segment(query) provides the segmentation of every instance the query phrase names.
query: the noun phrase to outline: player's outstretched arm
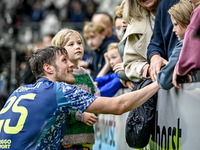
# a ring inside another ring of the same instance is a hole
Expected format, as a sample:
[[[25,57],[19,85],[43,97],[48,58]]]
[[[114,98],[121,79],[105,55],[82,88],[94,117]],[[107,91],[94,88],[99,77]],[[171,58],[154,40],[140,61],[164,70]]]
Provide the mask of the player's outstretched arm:
[[[117,97],[107,98],[109,97],[99,97],[84,111],[96,113],[111,114],[120,115],[128,111],[132,110],[136,108],[145,102],[150,98],[160,89],[157,83],[158,82],[155,82],[139,90],[124,94]]]

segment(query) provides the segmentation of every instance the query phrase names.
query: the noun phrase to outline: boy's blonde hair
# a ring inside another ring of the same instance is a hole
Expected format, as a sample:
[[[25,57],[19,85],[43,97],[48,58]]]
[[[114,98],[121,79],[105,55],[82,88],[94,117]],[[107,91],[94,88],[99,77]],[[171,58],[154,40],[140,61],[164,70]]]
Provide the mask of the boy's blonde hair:
[[[189,1],[185,0],[180,0],[177,4],[173,5],[168,11],[169,14],[176,20],[177,24],[181,25],[183,27],[187,27],[188,24],[189,26],[190,21],[190,17],[193,10],[192,4]]]
[[[65,29],[61,29],[53,38],[51,42],[52,46],[60,46],[64,47],[67,43],[68,42],[71,35],[73,34],[77,34],[81,40],[81,42],[83,46],[84,49],[84,43],[82,38],[80,34],[76,31],[72,29],[64,28]]]
[[[118,49],[118,43],[117,42],[115,43],[110,43],[107,48],[107,52],[113,49]]]
[[[88,38],[89,37],[91,32],[94,33],[98,33],[102,34],[105,30],[104,24],[103,23],[91,22],[86,22],[84,27],[83,30],[83,34],[84,38]]]

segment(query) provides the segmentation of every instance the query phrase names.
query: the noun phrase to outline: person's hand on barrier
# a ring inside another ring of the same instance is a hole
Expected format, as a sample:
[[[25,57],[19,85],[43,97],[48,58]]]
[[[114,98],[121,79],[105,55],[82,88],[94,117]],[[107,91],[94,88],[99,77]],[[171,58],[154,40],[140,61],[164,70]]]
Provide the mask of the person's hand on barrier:
[[[124,71],[123,63],[119,63],[117,64],[113,67],[113,71],[116,73],[119,71]]]
[[[159,55],[158,54],[154,54],[151,58],[150,71],[150,76],[152,80],[152,81],[156,81],[157,79],[157,75],[159,71],[160,71],[162,66],[164,66],[169,62],[163,58]]]
[[[172,80],[172,84],[177,88],[180,89],[181,88],[177,81],[178,74],[176,73],[176,69],[174,68],[173,76]]]
[[[98,121],[98,117],[94,114],[92,113],[84,112],[84,114],[83,121],[86,125],[91,126]]]
[[[188,74],[187,73],[185,83],[189,83],[192,82],[192,76]]]

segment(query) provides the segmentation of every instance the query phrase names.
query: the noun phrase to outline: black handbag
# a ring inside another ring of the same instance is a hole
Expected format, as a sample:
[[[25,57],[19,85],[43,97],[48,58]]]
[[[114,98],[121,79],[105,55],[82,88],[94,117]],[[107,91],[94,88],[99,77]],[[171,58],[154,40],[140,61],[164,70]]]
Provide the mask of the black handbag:
[[[156,107],[157,99],[157,93],[154,95],[143,104],[135,109],[130,111],[126,121],[126,132],[125,130],[126,141],[130,148],[141,148],[145,147],[148,143],[149,142],[150,134],[154,132],[155,116]],[[146,79],[135,85],[133,91],[136,90],[140,89],[153,82],[152,81],[151,79]]]

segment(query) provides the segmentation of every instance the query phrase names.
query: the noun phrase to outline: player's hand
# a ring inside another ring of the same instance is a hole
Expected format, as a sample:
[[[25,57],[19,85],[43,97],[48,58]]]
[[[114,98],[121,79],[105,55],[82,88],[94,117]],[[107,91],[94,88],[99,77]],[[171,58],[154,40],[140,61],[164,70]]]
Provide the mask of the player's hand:
[[[153,82],[157,80],[157,75],[159,71],[160,71],[162,66],[166,65],[168,63],[169,62],[160,56],[161,55],[156,54],[154,55],[153,55],[151,59],[150,70],[150,76]]]
[[[91,126],[98,121],[98,118],[95,114],[91,113],[85,112],[84,111],[83,116],[84,114],[83,121],[86,125]]]

